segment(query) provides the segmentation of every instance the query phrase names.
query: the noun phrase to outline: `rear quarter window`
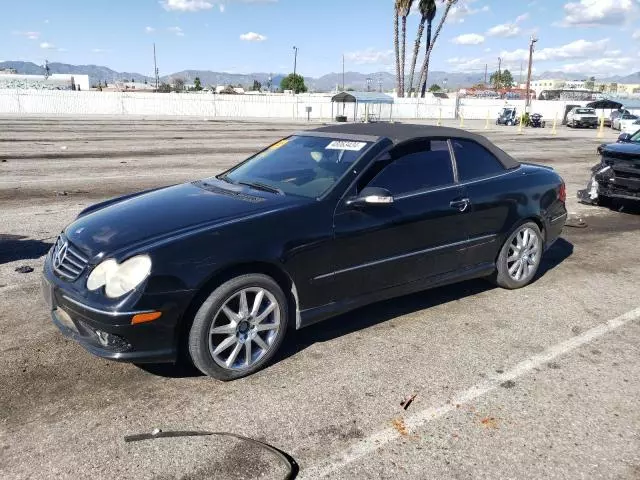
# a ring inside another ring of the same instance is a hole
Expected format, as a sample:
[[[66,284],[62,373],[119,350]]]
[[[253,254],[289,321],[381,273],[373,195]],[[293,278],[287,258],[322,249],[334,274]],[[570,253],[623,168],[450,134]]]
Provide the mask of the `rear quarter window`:
[[[494,155],[481,145],[471,140],[456,139],[452,139],[452,143],[457,165],[459,180],[464,182],[465,181],[496,175],[504,172],[505,170],[502,164]]]

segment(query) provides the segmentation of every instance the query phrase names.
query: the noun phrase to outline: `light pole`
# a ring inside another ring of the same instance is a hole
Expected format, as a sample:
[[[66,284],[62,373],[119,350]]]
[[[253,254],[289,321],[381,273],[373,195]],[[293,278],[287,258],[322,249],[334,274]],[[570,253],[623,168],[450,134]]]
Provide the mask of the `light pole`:
[[[526,88],[526,107],[528,108],[530,105],[530,87],[532,68],[532,62],[533,58],[534,46],[538,39],[535,35],[532,35],[530,40],[529,53],[529,59],[527,79]]]
[[[498,91],[501,85],[501,64],[502,60],[501,57],[498,57],[499,64],[498,65],[498,76],[496,80],[496,91]]]
[[[298,48],[295,46],[293,46],[294,54],[294,72],[293,70],[294,77],[295,77],[297,69],[297,60]]]

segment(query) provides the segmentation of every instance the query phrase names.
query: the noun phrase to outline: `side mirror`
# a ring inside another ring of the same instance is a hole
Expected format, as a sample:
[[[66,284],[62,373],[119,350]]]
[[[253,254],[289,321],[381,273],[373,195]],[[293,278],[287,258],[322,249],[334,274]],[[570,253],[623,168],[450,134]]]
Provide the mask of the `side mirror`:
[[[632,135],[628,133],[623,133],[621,134],[620,134],[617,141],[619,142],[617,143],[626,143],[630,142]]]
[[[394,201],[393,197],[389,191],[383,188],[369,187],[363,189],[361,193],[357,196],[349,199],[344,203],[348,206],[357,208],[371,205],[373,206],[378,205],[388,205],[393,203]]]

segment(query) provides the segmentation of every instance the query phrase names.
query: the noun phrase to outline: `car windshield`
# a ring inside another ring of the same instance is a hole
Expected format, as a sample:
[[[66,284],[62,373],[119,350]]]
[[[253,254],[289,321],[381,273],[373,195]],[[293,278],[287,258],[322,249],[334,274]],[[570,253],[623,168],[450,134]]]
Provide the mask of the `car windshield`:
[[[593,109],[578,109],[577,108],[576,113],[581,114],[595,114],[595,110]]]
[[[634,133],[630,139],[631,143],[632,142],[640,143],[640,130],[638,130],[635,134]]]
[[[319,197],[330,189],[360,157],[371,144],[370,142],[350,141],[333,138],[306,136],[291,136],[276,143],[218,178],[237,184],[243,184],[265,190],[270,189],[284,193],[312,198]]]
[[[638,116],[628,114],[630,115],[624,115],[622,118],[625,120],[633,120],[638,119]]]

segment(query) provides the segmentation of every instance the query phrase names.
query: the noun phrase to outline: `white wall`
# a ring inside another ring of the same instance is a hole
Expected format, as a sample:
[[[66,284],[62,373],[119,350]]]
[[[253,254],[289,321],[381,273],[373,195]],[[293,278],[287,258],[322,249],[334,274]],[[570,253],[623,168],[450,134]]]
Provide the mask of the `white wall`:
[[[298,120],[305,120],[307,116],[306,107],[311,106],[310,119],[315,120],[328,120],[342,112],[342,104],[332,104],[329,95],[235,95],[183,94],[162,94],[142,92],[55,91],[0,89],[0,114],[101,115],[138,115],[255,118],[276,118]],[[393,108],[393,119],[453,119],[459,114],[466,119],[494,119],[506,104],[516,106],[519,111],[524,111],[524,100],[509,101],[501,100],[456,98],[440,99],[432,96],[423,99],[409,98],[397,98],[394,105],[372,106],[371,112],[380,115],[380,119],[388,119]],[[567,104],[586,104],[586,102],[546,101],[532,101],[531,113],[540,113],[549,121],[557,114],[560,121]],[[354,115],[354,104],[345,104],[345,113],[351,120]],[[364,116],[364,105],[359,105],[358,117]]]

